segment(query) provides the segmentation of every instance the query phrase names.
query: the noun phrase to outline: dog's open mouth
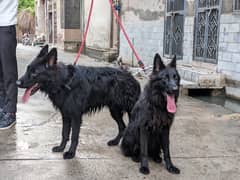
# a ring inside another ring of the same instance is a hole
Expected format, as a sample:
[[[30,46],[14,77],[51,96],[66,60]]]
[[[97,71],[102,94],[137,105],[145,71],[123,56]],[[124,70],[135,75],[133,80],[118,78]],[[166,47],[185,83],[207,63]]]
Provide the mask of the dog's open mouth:
[[[177,107],[176,109],[175,97],[176,96],[167,94],[166,97],[167,95],[167,109],[169,113],[176,113],[176,111]]]
[[[37,92],[39,90],[40,86],[37,82],[36,84],[35,84],[31,87],[26,89],[22,98],[23,103],[25,103],[29,100],[30,96],[31,96]]]

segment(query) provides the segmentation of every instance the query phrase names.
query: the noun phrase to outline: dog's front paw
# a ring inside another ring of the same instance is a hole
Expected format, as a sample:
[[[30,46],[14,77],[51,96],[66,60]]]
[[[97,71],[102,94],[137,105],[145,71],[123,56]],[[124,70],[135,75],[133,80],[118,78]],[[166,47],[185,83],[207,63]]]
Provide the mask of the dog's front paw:
[[[52,148],[52,152],[63,152],[64,151],[64,147],[58,146],[56,146]]]
[[[148,167],[147,167],[141,166],[143,167],[140,167],[139,171],[143,174],[147,175],[148,173],[149,175],[150,171]]]
[[[108,143],[108,146],[114,146],[118,145],[119,142],[120,141],[115,139],[113,140],[108,141],[107,145]]]
[[[173,165],[169,166],[166,167],[168,171],[169,172],[173,174],[180,174],[180,169],[179,169]]]
[[[75,153],[73,152],[68,152],[70,151],[66,152],[63,154],[63,158],[66,159],[71,159],[75,157]]]

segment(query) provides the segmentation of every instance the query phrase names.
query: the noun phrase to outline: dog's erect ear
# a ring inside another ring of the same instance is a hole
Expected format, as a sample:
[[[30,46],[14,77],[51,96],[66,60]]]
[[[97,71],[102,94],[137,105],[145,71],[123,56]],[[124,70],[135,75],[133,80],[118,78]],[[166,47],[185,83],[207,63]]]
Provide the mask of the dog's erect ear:
[[[174,68],[176,68],[176,63],[177,59],[175,54],[172,60],[169,64],[168,66]]]
[[[153,73],[158,72],[163,69],[165,68],[165,66],[159,54],[157,53],[154,58],[153,69]]]
[[[57,64],[57,49],[56,48],[52,48],[50,52],[48,54],[47,60],[47,64],[50,66],[52,66],[56,64]]]
[[[49,46],[47,45],[45,45],[40,52],[38,56],[39,57],[45,56],[48,52],[48,50]]]

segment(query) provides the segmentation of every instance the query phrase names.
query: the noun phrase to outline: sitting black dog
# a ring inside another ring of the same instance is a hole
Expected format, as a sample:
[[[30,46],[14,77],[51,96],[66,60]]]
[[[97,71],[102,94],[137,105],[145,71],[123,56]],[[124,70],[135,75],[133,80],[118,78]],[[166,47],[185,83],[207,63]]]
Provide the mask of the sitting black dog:
[[[125,156],[130,156],[133,160],[137,162],[141,161],[140,173],[149,174],[148,159],[148,155],[155,161],[160,163],[162,160],[160,156],[161,150],[163,151],[165,161],[167,170],[172,173],[179,174],[180,170],[174,166],[171,160],[169,148],[169,135],[171,126],[173,122],[176,111],[176,103],[179,95],[180,77],[176,68],[176,55],[173,59],[167,66],[164,65],[159,54],[155,54],[153,71],[150,80],[133,109],[131,118],[129,126],[126,128],[121,145],[121,148]]]
[[[90,67],[67,65],[61,63],[57,63],[57,49],[53,48],[48,54],[48,46],[46,45],[40,52],[39,54],[28,67],[26,73],[17,81],[18,87],[27,89],[24,95],[24,100],[28,99],[30,95],[33,95],[38,89],[47,95],[53,104],[61,113],[63,121],[62,134],[62,140],[59,146],[53,147],[53,152],[62,152],[65,148],[66,144],[69,139],[70,130],[72,129],[71,145],[69,151],[64,153],[64,159],[69,159],[74,157],[78,143],[80,128],[82,121],[82,115],[86,113],[96,112],[106,106],[108,107],[113,118],[118,124],[119,133],[114,139],[109,141],[107,145],[117,145],[122,137],[125,127],[123,119],[123,113],[127,112],[130,117],[131,111],[139,96],[141,91],[140,86],[136,79],[129,73],[125,71],[108,67]]]

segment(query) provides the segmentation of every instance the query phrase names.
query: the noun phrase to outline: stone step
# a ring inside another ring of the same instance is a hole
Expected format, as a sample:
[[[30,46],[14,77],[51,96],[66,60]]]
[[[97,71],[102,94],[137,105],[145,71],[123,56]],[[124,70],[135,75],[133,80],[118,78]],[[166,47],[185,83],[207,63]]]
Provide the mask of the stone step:
[[[184,88],[190,89],[188,88],[193,89],[199,86],[198,85],[198,84],[194,82],[185,80],[183,79],[181,79],[180,85]]]
[[[178,65],[178,70],[181,77],[185,82],[193,82],[191,83],[183,83],[183,87],[191,89],[192,88],[203,88],[216,89],[223,88],[225,85],[225,77],[223,74],[215,72],[212,70],[210,70],[198,67],[190,67],[182,65],[180,65],[179,67]]]
[[[86,55],[90,56],[89,57],[98,59],[103,60],[109,62],[111,62],[117,59],[117,50],[112,48],[108,49],[99,48],[91,47],[87,46],[89,47],[86,47]]]

